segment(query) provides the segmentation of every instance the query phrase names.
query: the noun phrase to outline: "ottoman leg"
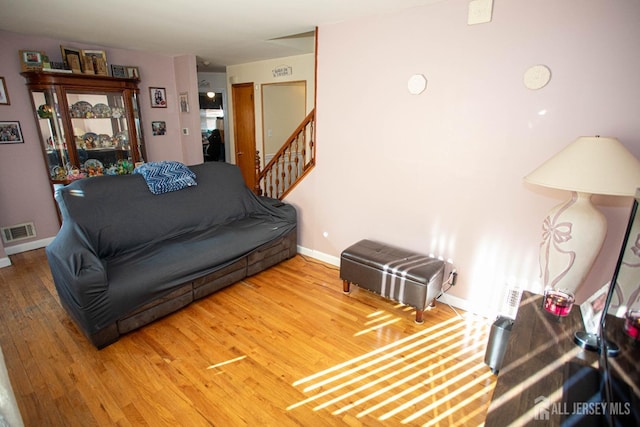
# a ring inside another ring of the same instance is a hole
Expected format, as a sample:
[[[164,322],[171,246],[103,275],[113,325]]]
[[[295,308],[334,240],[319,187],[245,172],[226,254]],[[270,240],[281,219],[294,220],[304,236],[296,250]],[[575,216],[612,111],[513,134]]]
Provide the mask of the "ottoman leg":
[[[346,280],[343,280],[343,293],[345,294],[349,294],[350,292],[350,282]]]
[[[424,323],[423,317],[424,313],[424,310],[420,310],[416,309],[416,316],[415,323],[420,324]]]
[[[435,307],[436,303],[435,301],[437,300],[435,298],[427,305],[432,308]]]

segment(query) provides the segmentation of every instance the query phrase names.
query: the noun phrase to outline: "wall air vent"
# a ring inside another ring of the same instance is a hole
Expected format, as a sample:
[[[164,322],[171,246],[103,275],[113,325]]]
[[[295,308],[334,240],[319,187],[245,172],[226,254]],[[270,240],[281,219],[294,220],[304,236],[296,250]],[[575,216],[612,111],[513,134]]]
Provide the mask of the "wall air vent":
[[[8,227],[4,227],[0,229],[2,233],[2,238],[5,243],[9,243],[15,241],[31,238],[36,236],[35,227],[34,223],[30,222],[16,225]]]

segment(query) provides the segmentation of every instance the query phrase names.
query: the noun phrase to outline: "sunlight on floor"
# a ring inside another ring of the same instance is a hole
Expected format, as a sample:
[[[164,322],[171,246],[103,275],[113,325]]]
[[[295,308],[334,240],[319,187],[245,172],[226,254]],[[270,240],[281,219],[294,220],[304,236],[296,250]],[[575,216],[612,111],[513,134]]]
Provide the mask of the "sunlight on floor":
[[[405,423],[428,425],[482,425],[495,383],[495,377],[483,360],[489,326],[486,319],[467,315],[462,318],[454,317],[377,349],[294,382],[293,387],[300,387],[308,397],[289,406],[288,411],[307,405],[313,405],[313,411],[329,410],[334,415],[348,414],[359,419],[374,417],[381,421],[393,419]],[[379,329],[398,320],[387,313],[379,311],[370,315],[364,329],[355,336]],[[466,409],[474,401],[473,410]],[[478,401],[486,403],[478,405]]]
[[[248,356],[244,355],[239,357],[221,362],[216,364],[211,365],[206,369],[215,369],[220,367],[226,365],[243,360],[244,359]]]

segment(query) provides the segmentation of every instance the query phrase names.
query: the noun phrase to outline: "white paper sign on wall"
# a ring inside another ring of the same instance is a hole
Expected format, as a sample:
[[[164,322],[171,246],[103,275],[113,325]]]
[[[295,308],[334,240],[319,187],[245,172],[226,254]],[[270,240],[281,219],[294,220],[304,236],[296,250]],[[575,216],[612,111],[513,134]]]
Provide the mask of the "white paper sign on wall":
[[[281,77],[290,76],[293,74],[292,70],[292,66],[285,65],[281,65],[279,66],[278,66],[272,70],[272,74],[274,78]]]

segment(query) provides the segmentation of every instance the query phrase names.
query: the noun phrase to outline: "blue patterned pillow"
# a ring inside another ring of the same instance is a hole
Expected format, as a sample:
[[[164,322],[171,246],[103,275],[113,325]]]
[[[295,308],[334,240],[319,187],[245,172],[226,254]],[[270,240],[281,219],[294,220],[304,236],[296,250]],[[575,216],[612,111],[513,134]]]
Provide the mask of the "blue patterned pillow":
[[[159,162],[152,162],[143,164],[135,168],[133,173],[142,175],[145,180],[150,191],[154,194],[161,194],[179,190],[191,186],[198,185],[195,180],[196,176],[186,165],[176,161],[161,161]]]

